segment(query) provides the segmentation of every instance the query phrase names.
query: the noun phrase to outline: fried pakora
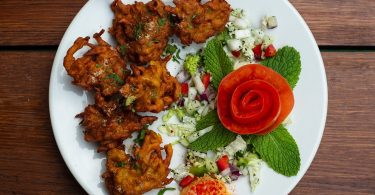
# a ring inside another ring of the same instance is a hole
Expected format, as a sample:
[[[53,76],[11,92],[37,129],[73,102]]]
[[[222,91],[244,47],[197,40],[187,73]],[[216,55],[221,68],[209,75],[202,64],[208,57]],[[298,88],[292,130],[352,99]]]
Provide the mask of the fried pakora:
[[[112,3],[111,7],[115,15],[112,26],[109,32],[113,35],[120,45],[120,49],[131,62],[146,64],[152,60],[158,60],[168,42],[168,37],[172,35],[173,33],[169,19],[169,15],[165,10],[165,4],[160,0],[153,0],[145,4],[142,2],[136,2],[133,4],[123,4],[120,0],[116,0]]]
[[[117,51],[102,39],[101,36],[104,32],[104,29],[99,33],[97,33],[93,36],[99,45],[94,45],[89,42],[89,37],[84,38],[80,37],[75,41],[73,45],[68,51],[64,59],[64,66],[70,76],[73,77],[73,84],[80,86],[87,90],[93,90],[101,93],[106,96],[116,93],[124,83],[123,83],[126,77],[126,64]],[[90,47],[90,50],[84,54],[81,58],[75,59],[74,54],[85,46]]]
[[[76,116],[82,119],[81,124],[85,129],[84,133],[84,137],[86,141],[91,142],[101,142],[97,152],[107,151],[109,149],[114,148],[122,144],[123,140],[131,136],[132,132],[139,131],[145,127],[143,126],[150,124],[158,118],[151,116],[140,116],[135,113],[128,111],[117,110],[114,114],[110,116],[106,116],[102,111],[102,110],[95,105],[90,105],[85,108],[84,112]]]
[[[169,166],[172,156],[173,150],[170,144],[164,146],[164,150],[166,154],[165,160],[162,156],[162,149],[160,146],[162,139],[160,135],[150,130],[147,130],[142,146],[135,146],[133,157],[124,153],[126,152],[121,148],[110,149],[107,153],[108,160],[106,164],[107,170],[103,175],[107,188],[111,194],[115,195],[128,194],[126,195],[142,194],[155,188],[161,188],[170,183],[173,179],[167,177],[169,173]]]
[[[186,45],[190,45],[193,41],[197,43],[203,43],[210,37],[224,30],[226,22],[228,22],[231,11],[230,5],[224,0],[211,0],[206,3],[202,5],[200,0],[174,0],[175,7],[168,7],[167,10],[175,15],[181,21],[176,24],[176,32],[177,36],[181,39],[181,43]]]
[[[104,96],[100,93],[95,93],[95,105],[99,108],[101,109],[106,116],[111,116],[115,114],[116,110],[120,108],[124,101],[124,99],[120,93],[116,93],[110,96]]]
[[[132,99],[134,100],[131,105],[134,110],[138,112],[153,112],[157,113],[163,110],[169,106],[174,102],[178,100],[181,92],[181,88],[178,82],[175,77],[171,76],[167,70],[166,65],[171,57],[169,56],[164,59],[159,61],[151,61],[149,65],[144,67],[140,66],[130,65],[133,71],[133,75],[129,76],[126,81],[126,84],[120,89],[120,93],[127,99]]]

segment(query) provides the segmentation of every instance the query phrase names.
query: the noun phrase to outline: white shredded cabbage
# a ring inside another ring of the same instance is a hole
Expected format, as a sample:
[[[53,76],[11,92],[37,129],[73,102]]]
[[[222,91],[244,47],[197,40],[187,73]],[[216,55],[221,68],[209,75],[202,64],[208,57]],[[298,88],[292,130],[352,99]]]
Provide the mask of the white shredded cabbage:
[[[221,154],[220,157],[223,153],[224,154],[228,155],[229,159],[234,159],[234,155],[239,151],[243,151],[246,150],[247,144],[240,135],[238,135],[235,140],[225,147],[218,151],[220,152],[217,152]]]

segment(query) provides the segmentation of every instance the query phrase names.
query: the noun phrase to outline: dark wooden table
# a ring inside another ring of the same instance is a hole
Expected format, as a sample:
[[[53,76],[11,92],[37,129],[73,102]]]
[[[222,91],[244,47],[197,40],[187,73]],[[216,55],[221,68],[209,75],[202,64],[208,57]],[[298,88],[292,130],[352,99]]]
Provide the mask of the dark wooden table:
[[[86,194],[68,170],[57,148],[51,128],[48,107],[48,90],[50,70],[60,40],[69,23],[86,1],[82,0],[47,1],[37,0],[0,0],[0,7],[0,160],[0,194]],[[329,88],[329,105],[327,122],[323,139],[318,152],[309,170],[291,194],[324,194],[355,195],[375,194],[375,2],[371,0],[322,0],[318,1],[298,0],[291,0],[310,26],[318,42],[324,59]]]

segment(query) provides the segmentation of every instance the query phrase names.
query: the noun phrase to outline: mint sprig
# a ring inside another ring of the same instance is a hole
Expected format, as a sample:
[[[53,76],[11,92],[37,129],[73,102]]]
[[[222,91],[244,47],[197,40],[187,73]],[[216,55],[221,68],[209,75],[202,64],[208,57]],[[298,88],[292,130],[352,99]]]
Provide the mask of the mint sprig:
[[[266,59],[262,61],[261,60],[261,64],[271,68],[283,76],[288,81],[289,85],[293,88],[295,87],[299,79],[299,77],[301,70],[301,63],[300,54],[295,48],[287,46],[285,46],[277,51],[277,55],[275,57]]]
[[[206,152],[210,150],[214,150],[218,148],[226,146],[235,140],[237,135],[234,133],[226,129],[221,123],[218,123],[214,125],[212,130],[200,137],[196,140],[188,145],[188,148],[197,151],[202,152]]]
[[[220,123],[220,121],[218,117],[217,112],[216,110],[212,110],[204,116],[198,121],[196,125],[196,129],[197,131],[202,130],[206,128],[214,125]]]
[[[211,73],[212,77],[212,82],[214,89],[218,89],[220,83],[223,78],[228,74],[233,71],[233,63],[230,59],[225,52],[223,48],[222,41],[217,38],[214,38],[208,42],[205,49],[204,50],[204,61],[205,69],[209,71]]]
[[[301,162],[299,150],[297,145],[293,137],[292,137],[284,126],[281,125],[275,129],[275,130],[268,134],[260,136],[255,135],[245,136],[244,137],[247,141],[247,143],[251,143],[254,147],[255,150],[260,156],[271,168],[277,172],[286,176],[296,176],[300,168]]]

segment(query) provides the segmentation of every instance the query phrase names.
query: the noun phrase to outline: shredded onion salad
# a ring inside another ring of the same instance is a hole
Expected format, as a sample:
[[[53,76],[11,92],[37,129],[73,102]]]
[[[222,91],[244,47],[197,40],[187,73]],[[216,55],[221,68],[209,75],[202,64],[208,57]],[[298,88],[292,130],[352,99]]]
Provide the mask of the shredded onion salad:
[[[199,178],[209,175],[213,176],[230,187],[232,182],[237,180],[241,177],[248,177],[251,190],[255,190],[260,181],[260,171],[264,160],[254,147],[257,144],[249,144],[255,135],[246,135],[250,134],[263,135],[269,133],[280,125],[288,125],[291,121],[288,116],[292,109],[294,102],[292,88],[288,85],[289,80],[285,79],[285,75],[281,75],[266,66],[258,65],[265,72],[270,71],[271,76],[259,74],[255,66],[241,71],[246,72],[256,80],[240,83],[235,87],[226,87],[214,78],[223,72],[212,72],[206,62],[212,59],[206,57],[205,50],[212,49],[209,43],[198,52],[188,54],[184,60],[182,70],[175,76],[181,84],[182,98],[169,109],[162,118],[163,124],[157,128],[162,133],[179,138],[174,144],[180,144],[187,148],[185,162],[172,170],[173,178],[179,183],[182,188]],[[214,38],[217,42],[224,55],[228,56],[233,68],[228,73],[243,68],[249,64],[256,64],[276,56],[278,52],[273,45],[274,38],[266,33],[278,26],[276,16],[265,17],[256,26],[250,21],[242,9],[234,9],[231,14],[225,30]],[[221,135],[229,137],[230,141],[225,144],[215,143],[218,147],[214,148],[208,144],[204,146],[196,147],[201,138],[215,135],[213,129],[230,129],[230,133]],[[225,77],[221,82],[233,82],[247,76],[240,73],[231,78]],[[218,96],[225,88],[228,99],[238,96],[238,100],[223,100],[222,97],[218,103]],[[265,111],[273,114],[266,119],[270,122],[259,125],[258,120],[266,115]],[[275,170],[284,175],[291,176],[296,173],[288,173],[287,170]],[[257,110],[261,113],[256,115],[251,111],[242,112],[247,109]],[[224,115],[219,112],[227,109],[230,114]],[[250,92],[243,91],[245,87],[255,89]],[[217,62],[225,64],[225,59],[218,58]],[[259,107],[262,99],[264,106]],[[228,115],[232,119],[225,120]],[[258,86],[263,89],[257,91]],[[272,163],[268,163],[272,169]],[[251,124],[255,125],[252,130]],[[261,91],[267,88],[266,92]]]

